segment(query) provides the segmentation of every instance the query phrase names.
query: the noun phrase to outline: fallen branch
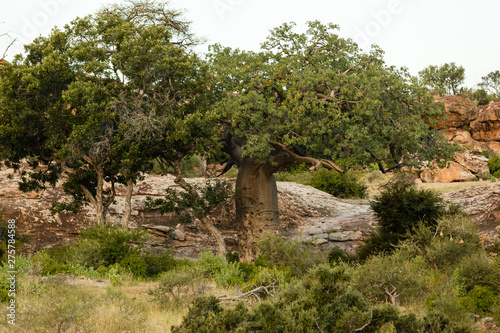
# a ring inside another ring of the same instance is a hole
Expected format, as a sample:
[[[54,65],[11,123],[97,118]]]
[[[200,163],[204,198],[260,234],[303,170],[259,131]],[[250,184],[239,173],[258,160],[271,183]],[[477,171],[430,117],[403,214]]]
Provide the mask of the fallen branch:
[[[270,295],[274,294],[275,288],[277,281],[274,281],[273,283],[267,286],[260,286],[242,294],[235,296],[230,297],[228,296],[223,296],[219,297],[219,300],[230,300],[232,301],[245,299],[252,296],[257,298],[260,303],[261,299],[258,294]]]

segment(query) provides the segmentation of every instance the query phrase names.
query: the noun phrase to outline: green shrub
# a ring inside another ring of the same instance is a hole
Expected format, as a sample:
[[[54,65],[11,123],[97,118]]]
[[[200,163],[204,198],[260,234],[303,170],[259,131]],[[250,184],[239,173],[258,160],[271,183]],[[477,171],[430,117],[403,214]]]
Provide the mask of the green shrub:
[[[242,285],[244,281],[242,273],[237,262],[226,262],[219,271],[215,273],[215,280],[218,286],[224,287],[228,287],[236,285]]]
[[[348,263],[353,261],[354,259],[353,255],[351,255],[342,250],[338,248],[332,248],[328,253],[327,257],[329,262],[331,266],[337,265],[341,263]]]
[[[332,267],[325,265],[320,265],[312,269],[299,281],[292,283],[285,288],[278,290],[276,294],[264,300],[252,308],[247,308],[242,302],[233,308],[224,308],[215,297],[205,297],[196,299],[190,307],[188,314],[184,317],[181,325],[172,329],[173,333],[202,332],[343,332],[352,332],[365,325],[363,332],[378,332],[378,329],[390,321],[399,320],[399,311],[393,306],[378,306],[373,309],[360,292],[349,288],[349,277],[344,268],[340,266]]]
[[[466,297],[461,298],[461,302],[465,309],[470,312],[477,313],[484,315],[489,314],[495,302],[497,295],[490,287],[486,286],[476,285],[473,289],[469,291]]]
[[[115,286],[121,285],[121,284],[123,280],[123,276],[121,275],[117,264],[115,264],[114,267],[112,267],[107,271],[106,276],[109,280],[112,285]]]
[[[462,256],[463,259],[461,260],[460,265],[453,273],[453,279],[456,284],[463,288],[464,292],[471,292],[475,287],[480,286],[487,287],[496,292],[500,292],[500,267],[498,263],[489,258],[482,252]]]
[[[399,180],[396,180],[388,185],[370,204],[380,227],[385,232],[400,235],[404,235],[415,227],[422,221],[427,225],[436,225],[438,220],[446,213],[446,206],[442,198],[436,193],[429,190],[422,189],[418,189],[411,183]]]
[[[66,273],[71,275],[80,277],[83,276],[89,279],[95,279],[100,277],[99,273],[92,267],[87,267],[83,266],[76,264],[78,265],[69,265],[68,269],[67,269]]]
[[[147,266],[145,261],[143,257],[137,253],[131,253],[126,256],[122,259],[121,259],[119,263],[121,267],[122,267],[129,271],[133,276],[138,277],[142,277],[142,278],[146,277],[147,271]]]
[[[381,254],[390,253],[394,250],[395,246],[399,241],[401,237],[395,234],[384,232],[380,230],[375,230],[364,239],[364,244],[357,250],[356,254],[357,260],[363,261],[375,254]]]
[[[176,269],[163,273],[159,277],[158,287],[150,291],[149,294],[152,295],[153,300],[163,307],[181,305],[195,297],[204,293],[204,286],[202,278],[196,274],[196,271],[191,268],[186,266],[183,266]]]
[[[496,155],[489,159],[488,164],[488,165],[490,172],[494,177],[499,178],[500,178],[500,156]]]
[[[45,251],[40,251],[35,254],[32,258],[33,266],[36,273],[46,276],[53,275],[61,273],[67,273],[70,266],[66,264],[59,263],[49,256],[49,254]]]
[[[142,257],[146,265],[146,277],[155,277],[164,272],[170,271],[176,267],[180,266],[185,265],[187,261],[177,260],[173,258],[170,251],[163,253],[155,253],[151,252],[141,253],[141,257]]]
[[[408,304],[420,300],[426,293],[429,287],[427,277],[429,266],[426,261],[422,256],[415,256],[404,249],[398,249],[390,255],[381,255],[372,257],[354,270],[352,279],[354,285],[358,290],[362,290],[363,294],[372,302],[384,302],[387,298],[387,293],[395,291],[400,294],[400,300],[401,304]]]
[[[220,272],[226,263],[223,257],[215,255],[210,251],[202,252],[200,258],[196,264],[196,266],[200,271],[200,273],[206,277],[214,277],[216,273]]]
[[[268,235],[256,244],[260,254],[255,263],[256,266],[271,267],[275,267],[286,272],[291,276],[301,276],[306,273],[309,269],[317,265],[322,264],[327,262],[326,254],[315,246],[292,239],[287,239],[281,236]]]
[[[353,172],[341,173],[335,171],[321,168],[311,175],[311,185],[320,190],[340,198],[366,198],[368,194],[366,185],[359,181],[358,177]]]
[[[472,316],[468,314],[460,302],[457,297],[452,296],[445,294],[437,294],[428,304],[428,313],[424,316],[425,328],[425,332],[462,332],[464,333],[473,332],[474,321]]]
[[[119,262],[129,254],[137,253],[142,247],[147,238],[147,232],[136,229],[132,231],[127,231],[115,226],[98,226],[96,225],[81,232],[80,237],[84,242],[87,240],[94,241],[93,243],[98,245],[100,254],[104,265],[108,266]],[[96,264],[92,266],[97,268],[101,264]]]
[[[64,248],[60,249],[56,252],[49,252],[50,256],[59,262],[96,268],[103,265],[109,265],[104,256],[102,247],[98,240],[92,239],[84,239],[80,238],[73,244]]]
[[[425,247],[425,254],[428,261],[431,262],[441,269],[445,269],[449,268],[454,269],[455,265],[464,260],[468,260],[482,249],[477,231],[477,225],[467,217],[463,216],[451,216],[440,220],[437,225],[436,230],[433,235],[427,238],[428,243],[420,247]]]

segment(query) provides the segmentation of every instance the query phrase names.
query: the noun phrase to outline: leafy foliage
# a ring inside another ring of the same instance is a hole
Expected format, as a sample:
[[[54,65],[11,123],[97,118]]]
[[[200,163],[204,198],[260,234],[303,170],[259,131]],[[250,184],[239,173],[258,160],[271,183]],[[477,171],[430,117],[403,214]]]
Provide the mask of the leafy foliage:
[[[339,173],[335,171],[321,168],[311,175],[311,186],[340,198],[347,198],[351,199],[356,198],[366,198],[368,195],[368,189],[366,185],[359,181],[358,177],[353,172]]]
[[[303,243],[297,240],[292,240],[279,236],[267,235],[264,239],[260,240],[257,244],[260,255],[256,260],[254,265],[272,268],[277,268],[284,271],[290,276],[298,277],[306,273],[310,268],[327,262],[326,254],[319,249],[309,244]]]
[[[426,225],[436,225],[439,218],[445,214],[446,210],[445,204],[438,194],[429,190],[421,189],[417,189],[413,184],[403,181],[397,180],[387,185],[386,189],[372,201],[370,205],[374,212],[380,227],[385,232],[399,235],[403,235],[414,228],[419,223],[423,221]]]
[[[441,96],[445,94],[452,95],[457,95],[459,92],[459,88],[465,79],[465,69],[461,66],[457,66],[454,62],[438,66],[434,66],[432,65],[419,72],[419,73],[423,80],[424,84],[432,88],[437,94]]]
[[[493,94],[496,98],[500,98],[500,71],[496,70],[498,71],[493,71],[491,72],[487,75],[481,78],[482,82],[478,85],[482,88]]]
[[[223,99],[216,105],[222,117],[226,119],[231,135],[244,138],[243,155],[265,161],[271,157],[281,166],[279,157],[285,146],[290,151],[300,150],[308,156],[342,162],[346,165],[380,162],[384,167],[415,163],[427,154],[449,155],[448,145],[425,124],[424,118],[433,118],[442,112],[432,103],[432,95],[403,69],[398,70],[383,63],[381,50],[375,47],[368,53],[362,53],[351,40],[339,37],[336,33],[338,25],[309,22],[305,34],[294,31],[295,23],[285,24],[273,30],[263,45],[261,52],[248,52],[227,48],[217,45],[211,47],[210,62],[217,74],[218,87]],[[314,163],[309,159],[296,158],[295,163]],[[422,155],[416,158],[415,152]]]
[[[438,194],[430,190],[418,189],[411,183],[402,178],[396,178],[395,180],[387,184],[385,188],[370,204],[380,227],[365,240],[365,244],[358,252],[358,257],[363,260],[370,255],[376,253],[390,252],[401,241],[407,238],[412,234],[416,233],[422,227],[436,227],[440,219],[446,216],[453,216],[462,214],[460,208],[456,205],[446,203]]]
[[[160,159],[163,163],[180,162],[186,156],[202,151],[214,136],[213,116],[205,116],[209,103],[214,95],[206,88],[210,86],[207,66],[188,49],[198,42],[189,31],[189,24],[182,19],[180,12],[169,8],[162,2],[140,0],[104,8],[94,14],[74,20],[62,30],[54,29],[48,37],[40,37],[26,47],[26,56],[18,55],[13,63],[2,66],[0,85],[1,110],[0,115],[0,156],[16,168],[22,158],[31,158],[30,167],[35,169],[22,178],[21,190],[44,189],[47,183],[52,185],[65,174],[64,190],[74,201],[54,203],[53,213],[64,210],[75,212],[90,202],[97,210],[97,221],[104,224],[107,210],[115,196],[115,183],[127,184],[130,188],[142,173],[152,167],[151,160]],[[108,190],[104,186],[105,181],[111,185]]]
[[[230,184],[226,182],[218,180],[207,180],[204,186],[191,186],[195,192],[177,191],[170,188],[166,189],[167,194],[164,199],[153,199],[149,196],[144,205],[149,209],[159,209],[161,214],[172,212],[180,214],[190,210],[195,217],[208,215],[214,207],[227,201],[232,189]]]
[[[499,156],[496,155],[491,158],[490,158],[488,162],[488,166],[492,175],[497,178],[500,178],[500,156]]]

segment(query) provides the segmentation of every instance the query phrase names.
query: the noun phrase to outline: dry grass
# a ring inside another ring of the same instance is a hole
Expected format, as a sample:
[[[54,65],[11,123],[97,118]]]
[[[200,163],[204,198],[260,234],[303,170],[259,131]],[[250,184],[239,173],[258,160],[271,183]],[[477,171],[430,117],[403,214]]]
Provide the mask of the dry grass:
[[[150,290],[156,288],[159,283],[153,282],[138,282],[130,283],[126,282],[120,286],[113,287],[108,284],[96,283],[91,280],[82,280],[64,276],[40,279],[33,277],[24,277],[20,284],[19,292],[16,297],[16,326],[8,325],[4,319],[0,324],[0,332],[25,333],[81,332],[110,333],[128,331],[136,333],[160,333],[170,332],[173,325],[179,325],[183,317],[188,311],[187,306],[167,308],[159,306],[148,294]]]
[[[189,301],[174,304],[161,306],[148,294],[158,286],[158,282],[145,282],[125,279],[121,286],[113,286],[107,281],[101,281],[81,279],[62,275],[48,278],[41,278],[30,276],[23,276],[20,285],[16,300],[18,306],[16,310],[16,326],[8,325],[5,320],[0,322],[0,333],[31,333],[76,332],[109,333],[128,331],[136,333],[160,333],[171,332],[171,327],[179,325],[188,310]],[[211,284],[206,286],[206,293],[213,295],[234,295],[235,290],[216,287],[212,281],[205,281]],[[183,299],[191,300],[197,295],[183,295]]]

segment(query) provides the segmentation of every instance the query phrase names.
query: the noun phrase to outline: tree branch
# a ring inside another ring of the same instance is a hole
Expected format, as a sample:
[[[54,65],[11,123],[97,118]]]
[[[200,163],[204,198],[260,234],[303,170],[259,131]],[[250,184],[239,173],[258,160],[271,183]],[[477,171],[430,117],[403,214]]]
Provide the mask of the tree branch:
[[[318,159],[310,157],[305,156],[301,156],[295,153],[289,149],[285,145],[278,142],[274,142],[271,144],[282,150],[286,155],[279,155],[275,158],[278,163],[278,168],[290,163],[299,164],[307,164],[314,165],[308,170],[315,171],[320,165],[330,170],[335,170],[340,173],[345,173],[341,168],[331,161],[324,159]]]

